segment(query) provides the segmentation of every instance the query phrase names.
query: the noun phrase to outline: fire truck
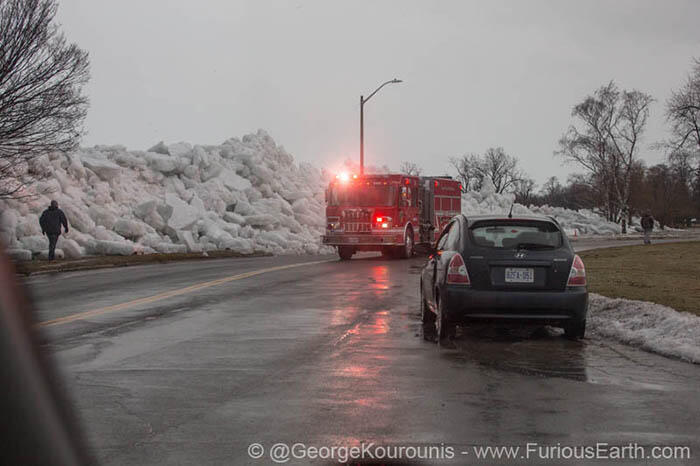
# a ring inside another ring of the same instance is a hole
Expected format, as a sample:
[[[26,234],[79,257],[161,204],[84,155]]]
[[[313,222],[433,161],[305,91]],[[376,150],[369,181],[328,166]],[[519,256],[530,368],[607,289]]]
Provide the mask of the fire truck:
[[[323,244],[335,246],[341,259],[348,260],[358,251],[380,251],[383,256],[393,258],[407,258],[412,256],[416,245],[429,245],[435,241],[439,233],[449,220],[461,212],[461,187],[459,182],[448,177],[429,177],[398,174],[380,174],[356,175],[340,174],[330,183],[326,191],[326,234],[322,236]]]

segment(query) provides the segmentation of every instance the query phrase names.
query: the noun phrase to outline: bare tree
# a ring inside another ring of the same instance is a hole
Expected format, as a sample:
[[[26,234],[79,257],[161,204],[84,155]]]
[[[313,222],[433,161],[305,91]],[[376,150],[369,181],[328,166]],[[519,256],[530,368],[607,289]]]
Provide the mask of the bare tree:
[[[502,193],[513,188],[515,184],[523,178],[523,175],[518,168],[518,162],[516,158],[507,154],[502,147],[487,149],[482,159],[481,170],[483,177],[489,177],[494,184],[497,193]]]
[[[557,196],[561,192],[563,188],[557,176],[550,176],[547,180],[543,185],[541,190],[541,194],[549,198],[553,198]]]
[[[682,87],[678,90],[673,92],[667,103],[666,114],[667,118],[671,125],[671,131],[672,135],[671,148],[673,152],[680,150],[689,150],[693,152],[700,152],[700,59],[695,59],[693,70]]]
[[[466,192],[472,190],[480,190],[481,186],[482,178],[478,169],[480,163],[479,156],[475,154],[470,154],[457,158],[450,158],[450,163],[456,170],[458,179],[461,183],[463,192]]]
[[[416,164],[411,162],[403,161],[400,167],[400,173],[412,176],[420,176],[422,173],[422,169]]]
[[[524,205],[528,205],[532,203],[535,189],[536,185],[534,180],[530,178],[523,178],[515,183],[513,187],[513,192],[516,197],[516,202]]]
[[[517,183],[525,178],[523,173],[518,167],[518,160],[514,157],[507,154],[501,146],[496,148],[488,148],[482,156],[470,154],[457,159],[454,158],[449,161],[457,171],[458,177],[462,183],[464,190],[480,190],[485,178],[489,178],[493,183],[497,193],[501,193],[514,190]]]
[[[81,134],[81,127],[87,111],[88,102],[81,89],[89,78],[89,62],[87,53],[74,44],[69,44],[54,22],[57,6],[55,0],[0,0],[0,198],[20,196],[24,187],[36,180],[40,174],[31,168],[31,160],[40,155],[55,151],[71,151],[77,147]]]
[[[650,106],[653,101],[652,96],[636,90],[621,92],[613,81],[600,88],[573,109],[572,116],[580,121],[581,130],[573,124],[559,141],[560,149],[554,153],[567,160],[578,164],[588,171],[605,190],[605,212],[610,220],[617,222],[629,214],[630,189],[633,169],[638,158],[640,140],[648,119]]]

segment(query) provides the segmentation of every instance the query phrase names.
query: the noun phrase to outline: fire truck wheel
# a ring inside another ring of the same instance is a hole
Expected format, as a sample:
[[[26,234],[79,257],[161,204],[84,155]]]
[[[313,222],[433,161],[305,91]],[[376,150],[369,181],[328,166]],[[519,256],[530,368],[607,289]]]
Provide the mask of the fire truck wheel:
[[[405,241],[403,246],[399,248],[398,257],[402,259],[407,259],[413,257],[413,230],[409,227],[406,233],[405,237]]]
[[[345,246],[339,246],[338,249],[338,253],[341,260],[350,260],[355,251],[354,250],[353,248]]]

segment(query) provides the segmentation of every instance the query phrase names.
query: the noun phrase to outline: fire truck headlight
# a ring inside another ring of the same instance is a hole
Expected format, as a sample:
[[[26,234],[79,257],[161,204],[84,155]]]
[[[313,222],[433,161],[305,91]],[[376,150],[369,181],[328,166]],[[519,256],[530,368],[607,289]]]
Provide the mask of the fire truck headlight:
[[[375,218],[375,228],[386,229],[390,228],[392,223],[392,219],[391,217],[383,216],[378,216],[376,217]]]
[[[348,173],[344,172],[339,174],[338,173],[337,178],[340,180],[338,181],[344,182],[344,183],[349,181],[350,180],[350,176]]]

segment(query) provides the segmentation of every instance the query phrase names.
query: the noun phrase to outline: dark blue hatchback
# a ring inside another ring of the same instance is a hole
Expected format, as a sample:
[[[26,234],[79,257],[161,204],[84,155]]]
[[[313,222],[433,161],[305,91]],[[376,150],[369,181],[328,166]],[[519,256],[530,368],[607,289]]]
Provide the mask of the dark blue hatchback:
[[[569,338],[583,338],[585,333],[588,298],[585,269],[582,260],[574,252],[564,232],[553,218],[536,216],[512,218],[499,216],[482,216],[468,217],[459,214],[442,231],[430,258],[421,273],[421,310],[425,336],[436,336],[439,341],[451,337],[457,325],[478,321],[491,321],[544,324],[562,327]]]

